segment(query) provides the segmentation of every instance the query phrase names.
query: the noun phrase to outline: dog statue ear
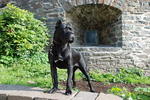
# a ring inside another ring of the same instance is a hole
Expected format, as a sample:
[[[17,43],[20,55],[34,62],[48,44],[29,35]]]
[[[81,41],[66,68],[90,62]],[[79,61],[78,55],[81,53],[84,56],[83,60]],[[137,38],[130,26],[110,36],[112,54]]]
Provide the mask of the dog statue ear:
[[[59,19],[56,24],[56,27],[54,28],[58,28],[62,23],[61,19],[60,21]]]

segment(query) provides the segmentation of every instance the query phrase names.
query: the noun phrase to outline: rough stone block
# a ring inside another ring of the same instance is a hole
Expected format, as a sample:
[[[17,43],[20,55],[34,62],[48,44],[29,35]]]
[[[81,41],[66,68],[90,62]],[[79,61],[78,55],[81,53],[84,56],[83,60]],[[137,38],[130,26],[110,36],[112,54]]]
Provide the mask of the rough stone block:
[[[132,16],[127,15],[123,15],[122,18],[124,20],[134,20],[134,17]]]
[[[38,98],[34,98],[34,100],[53,100],[51,99],[45,98],[41,98],[37,97]]]
[[[7,100],[7,95],[5,94],[0,94],[0,100]]]
[[[33,100],[32,97],[21,96],[9,95],[8,94],[8,99],[6,100]]]
[[[143,18],[145,21],[150,21],[150,17],[148,16]]]
[[[119,97],[112,94],[108,94],[100,93],[96,100],[111,100],[109,99],[114,100],[123,100],[123,99]]]
[[[72,95],[67,95],[63,94],[65,93],[65,90],[62,90],[58,91],[56,93],[52,94],[44,93],[40,96],[34,97],[38,99],[36,100],[72,100],[72,99],[76,94],[78,92],[73,92]]]
[[[98,94],[98,93],[87,92],[81,91],[83,92],[79,92],[72,100],[95,100]]]
[[[0,100],[35,100],[33,99],[38,100],[70,100],[75,96],[77,92],[75,92],[73,91],[72,95],[66,96],[68,95],[63,94],[65,93],[65,90],[60,90],[53,94],[45,93],[43,92],[44,90],[40,88],[32,87],[21,86],[13,85],[0,85],[0,96]],[[5,99],[6,95],[2,95],[4,94],[7,94],[8,95],[8,99]],[[3,96],[4,99],[1,99],[2,97]]]
[[[146,29],[150,29],[150,26],[145,26],[147,27],[143,27]]]

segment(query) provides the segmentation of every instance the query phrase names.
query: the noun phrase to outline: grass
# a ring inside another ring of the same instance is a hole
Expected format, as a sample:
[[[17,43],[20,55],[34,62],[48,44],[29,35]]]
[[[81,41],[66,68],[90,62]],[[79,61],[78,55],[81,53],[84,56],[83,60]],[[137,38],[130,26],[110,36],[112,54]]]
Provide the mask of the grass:
[[[11,67],[5,66],[1,64],[0,65],[0,84],[16,84],[23,85],[40,87],[44,88],[48,88],[52,86],[52,82],[50,74],[50,66],[47,62],[47,58],[43,59],[43,61],[42,63],[41,59],[37,61],[37,57],[35,56],[31,61],[31,59],[21,60],[16,62],[11,65]],[[95,81],[106,83],[119,83],[138,84],[150,84],[150,77],[146,76],[144,76],[142,71],[138,69],[121,69],[118,73],[114,74],[110,73],[103,73],[91,71],[90,74],[92,80]],[[58,69],[58,77],[59,81],[65,81],[67,77],[67,73],[66,70],[60,69]],[[85,77],[83,75],[82,73],[78,71],[76,74],[76,80],[79,80]],[[36,58],[35,60],[33,59]],[[40,62],[41,60],[41,63],[38,62]],[[37,62],[35,62],[36,60]]]
[[[50,72],[50,68],[48,63],[44,64],[35,64],[37,63],[33,64],[32,65],[29,61],[28,63],[21,62],[19,63],[15,63],[10,66],[12,67],[8,67],[1,65],[0,66],[0,84],[12,84],[19,85],[32,86],[44,88],[48,88],[52,87],[52,82]],[[67,73],[66,70],[60,69],[58,69],[59,82],[60,81],[65,81],[67,77]],[[77,80],[81,79],[81,73],[79,72],[76,73],[76,78]],[[61,89],[61,86],[60,87]]]

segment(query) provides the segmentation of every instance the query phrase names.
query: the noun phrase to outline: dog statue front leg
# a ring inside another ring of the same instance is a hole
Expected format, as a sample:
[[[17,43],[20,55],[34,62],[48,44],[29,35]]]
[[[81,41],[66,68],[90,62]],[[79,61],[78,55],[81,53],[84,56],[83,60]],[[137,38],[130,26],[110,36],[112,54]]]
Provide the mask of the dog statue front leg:
[[[49,93],[53,93],[57,91],[58,89],[58,83],[57,70],[56,65],[55,67],[53,63],[50,68],[51,68],[51,75],[52,79],[53,87],[52,89],[47,92]]]
[[[72,82],[73,70],[73,66],[69,66],[67,72],[68,76],[67,81],[66,91],[65,94],[67,95],[71,95],[72,93],[71,88],[72,90]]]

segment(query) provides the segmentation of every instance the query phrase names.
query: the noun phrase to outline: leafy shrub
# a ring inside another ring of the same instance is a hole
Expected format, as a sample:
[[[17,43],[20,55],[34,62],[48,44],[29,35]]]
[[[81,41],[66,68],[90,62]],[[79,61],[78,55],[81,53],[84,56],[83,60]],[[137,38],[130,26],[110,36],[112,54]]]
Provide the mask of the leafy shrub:
[[[39,20],[35,19],[33,14],[25,10],[23,10],[14,6],[10,4],[8,4],[6,8],[1,10],[0,11],[0,50],[0,62],[6,64],[4,63],[8,63],[13,58],[20,57],[26,55],[30,56],[36,54],[34,53],[39,52],[43,51],[43,49],[47,44],[48,37],[47,30],[46,26]]]

